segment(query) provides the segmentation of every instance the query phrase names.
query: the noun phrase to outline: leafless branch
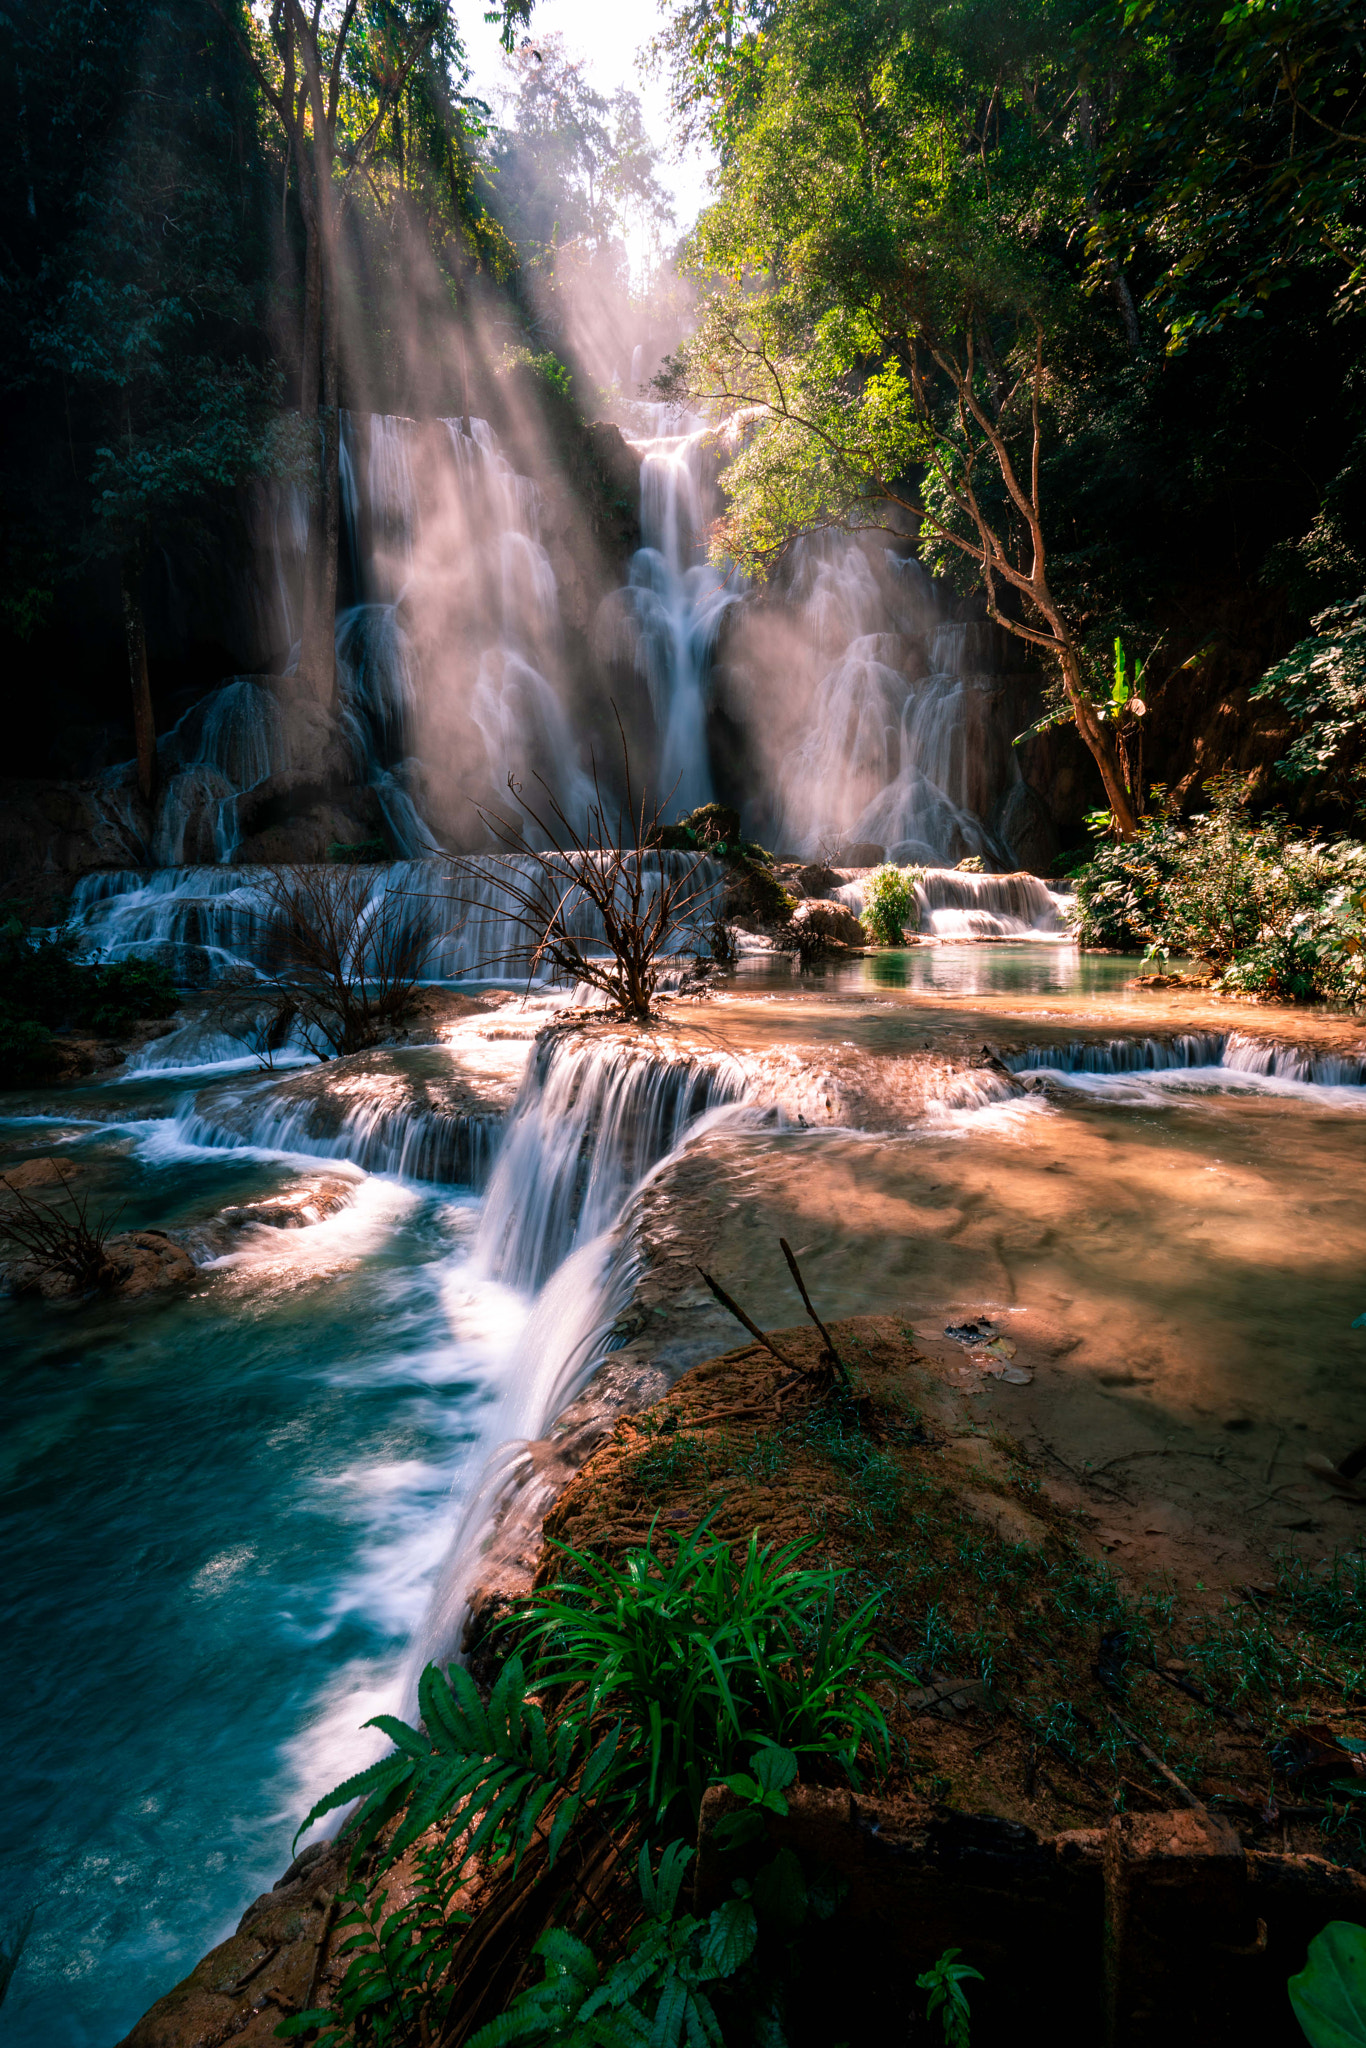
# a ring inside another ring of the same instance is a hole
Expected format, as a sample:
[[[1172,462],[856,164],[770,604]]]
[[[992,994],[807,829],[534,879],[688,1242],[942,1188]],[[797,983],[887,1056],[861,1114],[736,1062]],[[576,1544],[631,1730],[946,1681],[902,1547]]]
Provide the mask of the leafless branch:
[[[665,955],[702,948],[701,930],[711,893],[705,854],[694,857],[659,850],[663,807],[635,794],[627,742],[618,716],[624,774],[625,804],[613,806],[604,795],[595,758],[592,767],[593,795],[582,830],[572,822],[544,778],[534,777],[543,795],[532,801],[511,772],[507,784],[516,813],[480,809],[481,820],[503,851],[453,857],[452,865],[465,891],[456,897],[483,925],[512,926],[517,935],[516,954],[531,979],[547,967],[557,979],[583,983],[601,992],[625,1016],[640,1023],[650,1018]],[[505,937],[479,965],[505,974],[510,964]]]

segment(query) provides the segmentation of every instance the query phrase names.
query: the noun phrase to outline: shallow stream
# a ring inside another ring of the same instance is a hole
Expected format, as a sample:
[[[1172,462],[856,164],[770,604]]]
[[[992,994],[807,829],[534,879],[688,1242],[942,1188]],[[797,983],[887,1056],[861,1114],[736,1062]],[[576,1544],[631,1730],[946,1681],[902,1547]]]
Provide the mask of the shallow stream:
[[[8,1559],[2,1611],[12,1675],[0,1924],[34,1910],[32,1936],[0,2019],[0,2042],[108,2048],[280,1874],[309,1801],[372,1752],[357,1725],[405,1699],[416,1659],[458,1610],[461,1519],[497,1446],[541,1434],[613,1340],[676,1367],[734,1340],[694,1272],[699,1259],[774,1327],[798,1320],[776,1239],[788,1234],[827,1313],[895,1309],[933,1345],[956,1308],[996,1314],[1015,1336],[1030,1382],[980,1385],[983,1417],[1115,1487],[1107,1524],[1121,1563],[1161,1571],[1224,1545],[1232,1569],[1257,1543],[1357,1541],[1360,1514],[1304,1478],[1304,1449],[1347,1450],[1366,1426],[1366,1225],[1359,1198],[1366,1111],[1354,1024],[1221,1008],[1199,994],[1126,990],[1135,963],[1024,943],[911,948],[813,975],[757,960],[637,1051],[599,1032],[534,1046],[544,1011],[492,1007],[433,1050],[373,1054],[337,1073],[156,1075],[4,1103],[0,1167],[54,1153],[77,1163],[93,1207],[126,1203],[119,1225],[188,1230],[202,1268],[192,1288],[125,1304],[0,1303],[0,1504]],[[297,1228],[252,1220],[254,1203],[289,1202]],[[487,1152],[459,1150],[457,1120],[487,1125]],[[1140,1495],[1123,1483],[1137,1469],[1162,1475]],[[1271,1038],[1305,1047],[1296,1061],[1267,1051]]]

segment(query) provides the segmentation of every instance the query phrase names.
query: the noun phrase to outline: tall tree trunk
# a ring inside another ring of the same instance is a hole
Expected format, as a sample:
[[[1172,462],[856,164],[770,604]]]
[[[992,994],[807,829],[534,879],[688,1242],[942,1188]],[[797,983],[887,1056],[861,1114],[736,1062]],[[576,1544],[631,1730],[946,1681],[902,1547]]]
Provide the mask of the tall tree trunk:
[[[147,658],[145,624],[141,595],[141,551],[133,547],[123,557],[121,568],[122,608],[130,677],[139,794],[149,807],[156,794],[156,737]]]
[[[311,247],[316,253],[316,277],[310,272],[307,305],[316,304],[316,362],[321,373],[321,408],[313,382],[313,409],[305,408],[305,417],[318,421],[319,451],[317,518],[310,521],[304,633],[300,670],[317,699],[330,712],[336,703],[335,622],[340,505],[339,446],[339,318],[337,222],[332,176],[332,134],[317,42],[306,36],[300,44],[312,120],[312,147],[308,157],[312,219]]]
[[[321,702],[330,711],[336,710],[335,621],[337,593],[341,503],[339,451],[340,435],[339,400],[339,362],[335,270],[324,286],[322,344],[323,393],[320,419],[321,557],[318,590],[318,650],[315,665],[315,685]]]
[[[300,379],[300,416],[311,432],[317,435],[309,499],[308,534],[305,557],[298,673],[314,696],[323,703],[330,703],[334,686],[335,545],[329,596],[328,551],[326,531],[327,467],[326,431],[319,410],[324,301],[323,238],[317,187],[318,151],[300,149],[300,188],[304,196],[305,248],[303,327]]]

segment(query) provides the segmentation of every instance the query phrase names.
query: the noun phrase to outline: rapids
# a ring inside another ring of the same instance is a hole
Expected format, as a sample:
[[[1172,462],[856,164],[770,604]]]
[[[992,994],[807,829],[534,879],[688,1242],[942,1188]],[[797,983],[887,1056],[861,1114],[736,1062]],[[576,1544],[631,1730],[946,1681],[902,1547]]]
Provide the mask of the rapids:
[[[564,998],[486,993],[440,1043],[274,1073],[204,1067],[155,1072],[5,1103],[0,1164],[56,1153],[76,1164],[94,1207],[126,1203],[123,1222],[185,1231],[201,1267],[190,1290],[133,1304],[1,1302],[6,1636],[13,1664],[9,1843],[0,1888],[11,1913],[34,1907],[33,1937],[0,2018],[0,2041],[109,2043],[278,1877],[309,1800],[376,1751],[361,1721],[409,1702],[420,1661],[456,1646],[470,1581],[495,1516],[532,1469],[526,1452],[614,1346],[664,1372],[732,1345],[735,1333],[695,1275],[702,1262],[774,1326],[798,1313],[775,1244],[791,1237],[821,1306],[833,1314],[895,1307],[930,1345],[960,1310],[1006,1316],[1034,1382],[982,1388],[983,1415],[1073,1465],[1161,1475],[1129,1537],[1137,1567],[1168,1568],[1161,1544],[1214,1547],[1234,1571],[1274,1542],[1352,1540],[1351,1510],[1305,1480],[1298,1452],[1361,1437],[1365,1234],[1354,1198],[1366,1128],[1366,1062],[1351,1024],[1223,1010],[1204,996],[1125,990],[1133,965],[1054,945],[910,948],[800,977],[785,963],[747,968],[646,1039],[588,1020],[536,1039]],[[305,1199],[301,1228],[270,1226],[260,1203]],[[958,980],[915,979],[960,955]],[[1001,1066],[973,1065],[985,1040]],[[328,1200],[306,1219],[322,1173]]]

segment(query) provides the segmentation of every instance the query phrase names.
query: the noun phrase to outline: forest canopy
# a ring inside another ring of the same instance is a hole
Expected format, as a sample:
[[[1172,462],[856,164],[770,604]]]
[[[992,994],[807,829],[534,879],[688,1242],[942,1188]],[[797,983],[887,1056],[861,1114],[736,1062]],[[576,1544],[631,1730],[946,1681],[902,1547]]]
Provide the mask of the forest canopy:
[[[1366,28],[1331,0],[1248,0],[1248,4],[982,5],[979,0],[784,0],[749,8],[686,0],[658,43],[680,121],[706,131],[721,157],[717,197],[696,230],[694,260],[718,276],[673,384],[747,421],[715,549],[762,575],[813,525],[887,526],[918,536],[922,557],[965,588],[985,584],[990,615],[1047,661],[1060,702],[1094,755],[1116,823],[1131,832],[1142,804],[1135,725],[1147,704],[1116,684],[1116,636],[1174,677],[1201,656],[1211,592],[1283,603],[1292,619],[1360,593],[1366,574],[1361,357]]]

